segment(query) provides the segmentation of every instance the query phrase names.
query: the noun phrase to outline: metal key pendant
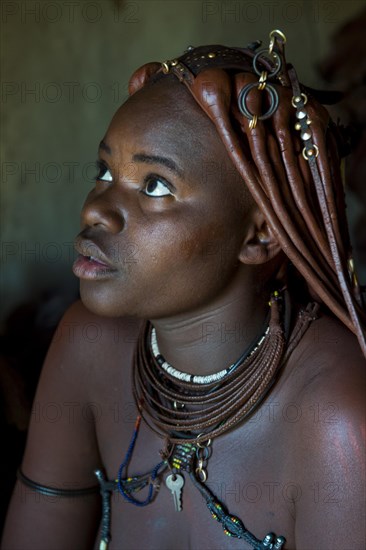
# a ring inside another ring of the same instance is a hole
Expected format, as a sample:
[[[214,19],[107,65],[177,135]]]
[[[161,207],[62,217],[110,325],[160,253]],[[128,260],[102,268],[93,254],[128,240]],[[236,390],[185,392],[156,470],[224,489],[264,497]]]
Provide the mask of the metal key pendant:
[[[167,476],[165,481],[168,488],[171,492],[173,496],[176,511],[181,511],[182,507],[181,502],[182,490],[184,483],[184,477],[179,474],[171,474]]]

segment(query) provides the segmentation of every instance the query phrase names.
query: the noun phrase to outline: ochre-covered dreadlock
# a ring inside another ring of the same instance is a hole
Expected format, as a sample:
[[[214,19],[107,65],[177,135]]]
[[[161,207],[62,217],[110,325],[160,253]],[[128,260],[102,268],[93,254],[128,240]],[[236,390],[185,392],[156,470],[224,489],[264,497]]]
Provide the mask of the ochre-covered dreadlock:
[[[360,291],[354,271],[346,215],[341,169],[342,144],[338,127],[332,121],[327,111],[316,98],[323,100],[324,95],[299,84],[294,68],[285,61],[284,51],[285,37],[280,31],[271,31],[269,49],[256,52],[261,42],[256,42],[245,48],[230,48],[215,45],[188,49],[186,53],[177,59],[163,63],[149,63],[136,71],[131,78],[129,87],[130,95],[148,83],[153,75],[173,74],[186,86],[195,100],[214,123],[230,157],[273,231],[284,252],[308,284],[310,290],[356,335],[366,357],[365,327],[366,319]]]

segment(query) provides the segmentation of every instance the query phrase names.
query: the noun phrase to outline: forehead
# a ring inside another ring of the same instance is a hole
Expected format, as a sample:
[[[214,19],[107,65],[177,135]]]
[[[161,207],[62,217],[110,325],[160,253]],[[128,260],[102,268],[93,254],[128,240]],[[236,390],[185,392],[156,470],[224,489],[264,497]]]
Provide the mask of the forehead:
[[[107,137],[126,147],[146,149],[153,153],[172,155],[183,162],[187,159],[190,163],[195,159],[201,161],[219,160],[223,163],[230,163],[229,158],[213,124],[196,103],[184,86],[176,80],[171,80],[171,77],[165,77],[153,84],[149,84],[126,101],[114,116],[108,130]]]

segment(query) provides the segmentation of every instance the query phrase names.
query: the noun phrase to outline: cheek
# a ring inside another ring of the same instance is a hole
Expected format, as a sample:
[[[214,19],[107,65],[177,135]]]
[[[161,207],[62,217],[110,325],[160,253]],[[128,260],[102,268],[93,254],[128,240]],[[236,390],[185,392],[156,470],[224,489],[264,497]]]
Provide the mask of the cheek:
[[[236,271],[238,260],[239,241],[236,223],[219,215],[208,220],[204,212],[194,212],[190,209],[190,215],[168,219],[154,225],[149,219],[139,220],[138,224],[129,227],[128,240],[128,248],[125,240],[126,234],[118,244],[119,253],[122,249],[125,254],[119,255],[120,271],[118,278],[103,282],[81,281],[81,297],[86,306],[97,314],[107,316],[117,316],[130,315],[150,319],[194,309],[214,298],[229,282]]]
[[[160,249],[153,247],[156,251],[155,260],[159,267],[169,272],[169,280],[176,280],[181,279],[182,284],[186,283],[191,285],[206,284],[210,281],[216,281],[225,275],[225,271],[236,265],[239,251],[239,240],[234,229],[217,220],[208,224],[202,224],[203,216],[200,221],[192,219],[190,224],[179,225],[175,227],[174,233],[165,234],[163,245]]]
[[[179,243],[179,255],[180,255],[182,259],[187,261],[189,260],[199,252],[200,247],[196,239],[189,238],[187,237],[188,238],[183,238]]]
[[[208,239],[203,240],[201,235],[197,234],[196,235],[182,236],[179,240],[176,247],[177,251],[177,255],[176,259],[180,259],[182,263],[186,263],[190,264],[192,262],[199,261],[205,258],[207,254],[212,247],[212,239],[208,238]]]

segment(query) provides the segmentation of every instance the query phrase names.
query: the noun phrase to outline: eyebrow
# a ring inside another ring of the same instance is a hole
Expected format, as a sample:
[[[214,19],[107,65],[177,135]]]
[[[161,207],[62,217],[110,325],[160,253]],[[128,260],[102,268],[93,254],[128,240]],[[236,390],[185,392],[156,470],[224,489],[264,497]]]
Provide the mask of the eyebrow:
[[[102,140],[99,145],[99,149],[101,149],[108,153],[108,154],[112,154],[112,150],[111,149],[106,143],[104,140]]]
[[[178,175],[179,177],[184,178],[184,174],[182,169],[171,159],[166,157],[155,155],[148,155],[143,153],[139,153],[132,156],[133,162],[141,162],[149,164],[160,164],[167,168]],[[110,155],[113,153],[109,145],[103,140],[99,143],[99,149],[102,149]]]
[[[173,160],[169,158],[156,155],[149,155],[141,153],[133,155],[133,161],[137,162],[141,162],[149,164],[160,164],[164,166],[184,179],[184,174],[182,170]]]

